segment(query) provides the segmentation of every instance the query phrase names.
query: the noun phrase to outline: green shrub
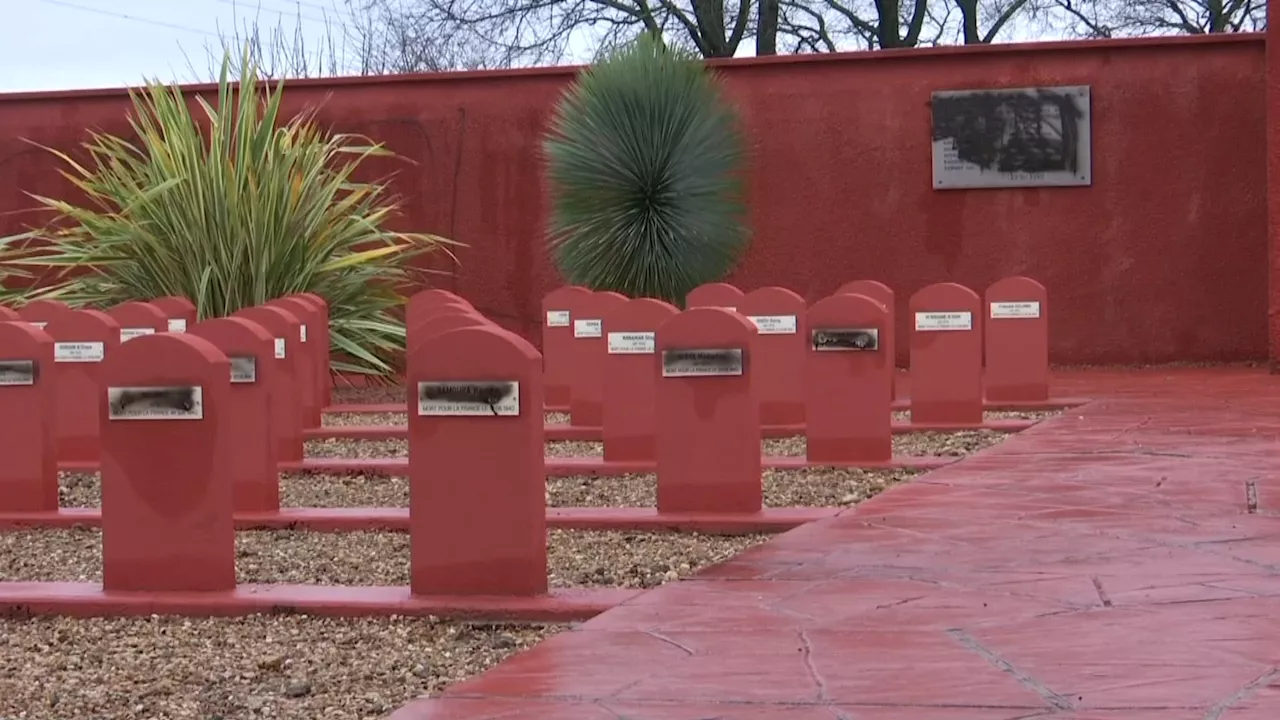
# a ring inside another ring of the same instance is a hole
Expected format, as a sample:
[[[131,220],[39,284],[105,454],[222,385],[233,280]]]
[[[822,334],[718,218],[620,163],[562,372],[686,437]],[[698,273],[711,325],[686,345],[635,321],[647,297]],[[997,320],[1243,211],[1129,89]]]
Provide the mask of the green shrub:
[[[688,291],[701,284],[721,279],[733,269],[749,241],[742,196],[741,173],[744,143],[734,110],[723,96],[717,76],[694,55],[665,46],[659,37],[644,33],[638,41],[582,72],[560,102],[545,144],[553,201],[549,236],[553,257],[566,281],[600,290],[612,290],[634,297],[649,296],[681,304]]]
[[[313,108],[286,121],[280,117],[284,83],[263,87],[257,67],[246,57],[237,82],[230,79],[230,58],[225,56],[214,105],[199,97],[187,98],[178,86],[153,83],[131,93],[134,140],[94,132],[83,146],[89,160],[81,165],[69,155],[46,147],[63,163],[63,173],[88,200],[82,205],[44,196],[32,196],[56,216],[47,227],[5,240],[12,266],[58,271],[52,284],[26,296],[57,298],[75,306],[103,307],[130,300],[182,294],[196,303],[201,318],[218,317],[289,294],[311,291],[330,302],[334,370],[388,376],[405,345],[405,329],[392,311],[405,301],[398,289],[413,279],[407,262],[424,253],[448,250],[449,241],[435,235],[394,232],[383,227],[396,208],[384,184],[358,181],[353,174],[365,159],[393,154],[365,137],[327,132],[317,125]],[[19,240],[36,240],[41,252],[21,251]]]

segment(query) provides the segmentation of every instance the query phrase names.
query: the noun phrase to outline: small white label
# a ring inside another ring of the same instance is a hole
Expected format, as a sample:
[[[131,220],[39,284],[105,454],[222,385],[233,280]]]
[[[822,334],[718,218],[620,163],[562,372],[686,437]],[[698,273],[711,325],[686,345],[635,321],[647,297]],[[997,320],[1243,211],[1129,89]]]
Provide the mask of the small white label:
[[[602,336],[602,321],[599,319],[582,319],[573,321],[574,333],[574,338],[598,338]]]
[[[476,382],[458,381],[418,382],[418,416],[519,416],[519,382],[505,382],[481,381]]]
[[[138,327],[134,328],[121,328],[120,333],[120,341],[123,342],[142,335],[154,334],[155,332],[154,328],[146,327]]]
[[[47,326],[47,322],[31,322],[30,324],[35,327],[43,330]]]
[[[229,356],[230,366],[230,382],[234,384],[247,383],[256,383],[256,357],[252,356]]]
[[[276,359],[284,359],[286,356],[286,343],[284,338],[275,338],[274,353]]]
[[[300,324],[300,340],[303,344],[307,342],[307,324]]]
[[[546,327],[569,327],[571,315],[569,311],[561,310],[555,311],[546,311]]]
[[[185,318],[170,318],[167,322],[168,333],[185,333],[187,329],[187,322]]]
[[[608,337],[608,354],[653,354],[655,350],[655,332],[609,332]]]
[[[202,388],[198,386],[173,386],[169,387],[108,387],[109,420],[203,420]]]
[[[915,312],[915,331],[965,331],[972,330],[972,312]]]
[[[797,334],[797,318],[793,315],[785,315],[783,316],[747,316],[749,320],[756,325],[759,334]]]
[[[1036,301],[1025,301],[1023,302],[996,302],[990,303],[990,317],[994,319],[1011,319],[1018,318],[1027,319],[1040,317],[1040,303]]]
[[[104,357],[104,342],[60,342],[54,344],[54,362],[101,362]]]

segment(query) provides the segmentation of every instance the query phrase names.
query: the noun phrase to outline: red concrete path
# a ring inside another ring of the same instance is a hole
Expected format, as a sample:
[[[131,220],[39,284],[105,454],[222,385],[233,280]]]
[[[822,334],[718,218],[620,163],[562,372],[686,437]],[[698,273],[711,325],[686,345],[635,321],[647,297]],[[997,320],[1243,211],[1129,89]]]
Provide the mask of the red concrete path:
[[[690,579],[652,590],[432,700],[417,701],[393,719],[702,720],[1278,720],[1280,712],[1280,380],[1255,372],[1162,371],[1129,378],[1100,373],[1072,376],[1073,393],[1107,398],[1024,432],[998,447],[904,485],[833,519],[806,525]],[[1249,481],[1257,488],[1258,512],[1248,515]]]

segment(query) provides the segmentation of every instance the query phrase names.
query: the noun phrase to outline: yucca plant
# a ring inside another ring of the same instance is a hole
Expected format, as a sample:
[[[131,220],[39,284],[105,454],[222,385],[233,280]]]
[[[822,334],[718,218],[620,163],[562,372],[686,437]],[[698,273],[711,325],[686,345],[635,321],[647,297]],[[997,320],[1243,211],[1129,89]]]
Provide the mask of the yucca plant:
[[[654,297],[681,304],[688,291],[701,284],[722,279],[736,265],[748,242],[741,179],[744,144],[735,111],[724,96],[715,73],[691,53],[666,46],[658,36],[646,33],[633,43],[583,71],[559,103],[545,142],[552,201],[549,238],[553,258],[567,282],[636,297]]]
[[[368,158],[393,155],[390,150],[361,136],[327,132],[316,123],[314,107],[290,119],[281,118],[284,83],[263,86],[257,67],[246,54],[236,81],[230,75],[230,56],[224,57],[214,104],[201,97],[187,98],[179,86],[153,82],[131,93],[132,109],[129,119],[136,140],[94,132],[83,145],[88,161],[80,164],[68,154],[46,147],[64,166],[62,173],[86,197],[83,205],[45,196],[32,196],[56,216],[47,227],[7,240],[10,263],[56,270],[56,281],[29,297],[53,297],[77,306],[103,307],[130,300],[177,294],[193,299],[202,317],[217,317],[288,294],[310,290],[330,303],[332,350],[342,358],[333,369],[376,376],[389,376],[405,346],[405,327],[391,312],[405,300],[399,291],[410,279],[409,261],[425,252],[448,251],[449,240],[430,234],[393,232],[384,226],[397,208],[384,183],[357,181],[354,171]],[[15,250],[18,239],[37,241],[39,252]]]

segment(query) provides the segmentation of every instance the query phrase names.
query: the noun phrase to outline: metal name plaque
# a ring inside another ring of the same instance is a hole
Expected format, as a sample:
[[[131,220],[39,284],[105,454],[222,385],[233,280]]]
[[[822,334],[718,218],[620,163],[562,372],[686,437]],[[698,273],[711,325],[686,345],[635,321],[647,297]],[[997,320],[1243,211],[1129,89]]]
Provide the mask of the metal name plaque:
[[[739,376],[743,375],[743,350],[739,348],[730,349],[682,349],[664,350],[662,354],[662,377],[694,377]]]
[[[441,382],[418,382],[418,416],[518,416],[520,412],[519,383],[515,381],[441,381]]]
[[[34,385],[38,375],[38,364],[33,360],[5,360],[0,362],[0,386],[27,386]]]
[[[848,328],[844,329],[815,329],[811,331],[812,348],[816,351],[878,351],[878,328]]]
[[[111,387],[107,390],[109,406],[108,420],[203,420],[203,409],[202,386],[161,386],[157,387]]]
[[[256,383],[256,357],[252,356],[229,356],[230,364],[230,382],[234,384],[241,383]]]

